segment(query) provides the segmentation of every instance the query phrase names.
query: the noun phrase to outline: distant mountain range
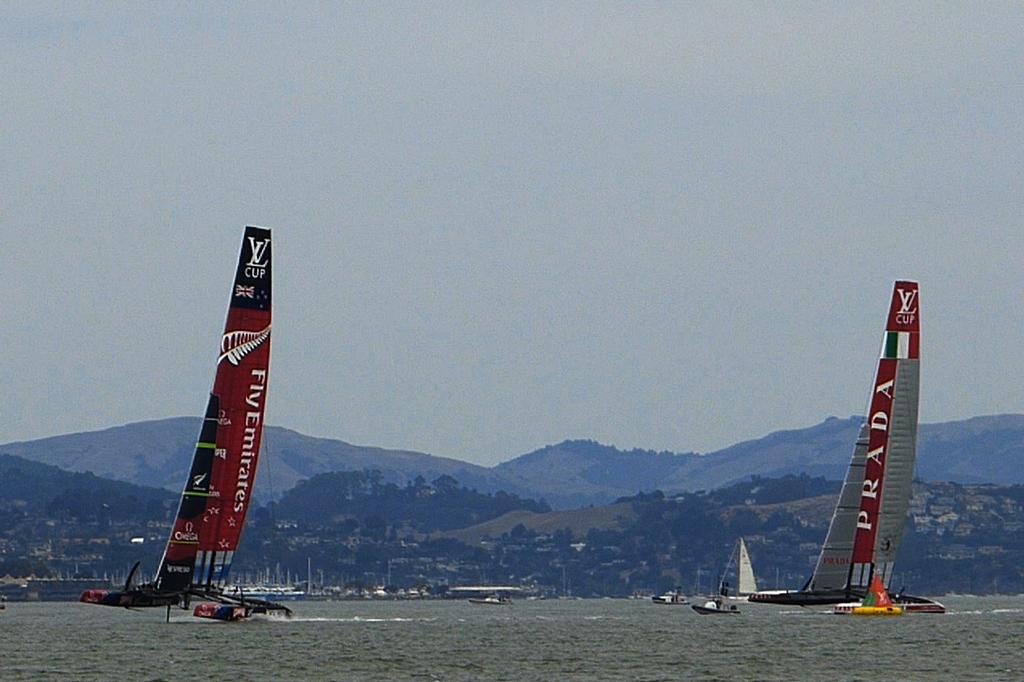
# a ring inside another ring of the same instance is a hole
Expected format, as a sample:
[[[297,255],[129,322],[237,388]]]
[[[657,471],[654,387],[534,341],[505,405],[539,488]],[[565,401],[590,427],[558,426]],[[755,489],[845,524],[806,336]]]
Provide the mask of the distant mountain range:
[[[57,436],[38,440],[0,445],[0,452],[50,464],[71,471],[90,471],[99,476],[178,491],[182,488],[185,474],[193,456],[200,420],[191,416],[134,423],[102,430]],[[266,427],[256,487],[258,500],[265,502],[279,497],[299,482],[316,474],[336,471],[374,469],[380,470],[385,481],[401,483],[421,475],[430,480],[447,473],[465,485],[489,491],[496,490],[500,482],[490,469],[457,460],[413,452],[352,445],[343,441],[310,437],[281,427]]]
[[[338,440],[309,437],[281,427],[267,427],[257,487],[257,499],[277,498],[301,480],[326,472],[377,469],[385,481],[402,484],[420,475],[428,481],[448,474],[464,486],[486,492],[502,490],[525,498],[544,499],[554,508],[565,509],[607,502],[645,490],[659,489],[667,493],[718,488],[755,476],[770,477],[804,473],[835,480],[843,478],[862,417],[832,418],[811,427],[774,433],[707,454],[623,450],[584,439],[548,446],[490,468],[424,453],[357,446]],[[200,421],[195,418],[176,418],[135,423],[98,431],[0,445],[0,452],[49,464],[71,471],[92,471],[95,475],[178,492],[191,459]],[[1024,415],[995,415],[950,422],[921,425],[917,469],[918,478],[966,483],[1024,484]]]

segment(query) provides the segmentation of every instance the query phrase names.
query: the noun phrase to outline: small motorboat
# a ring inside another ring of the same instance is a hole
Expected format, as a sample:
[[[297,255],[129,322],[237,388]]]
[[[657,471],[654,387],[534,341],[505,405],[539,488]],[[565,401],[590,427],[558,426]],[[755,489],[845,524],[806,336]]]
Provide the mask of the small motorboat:
[[[740,614],[739,609],[733,604],[726,605],[720,598],[706,601],[703,606],[696,604],[691,605],[692,609],[701,615],[737,614]]]
[[[510,605],[512,602],[511,598],[505,595],[489,595],[481,598],[469,598],[468,602],[472,604],[491,605]]]
[[[656,604],[669,605],[687,605],[689,602],[682,592],[680,588],[675,589],[677,590],[666,592],[665,594],[653,596],[651,598],[652,602]]]

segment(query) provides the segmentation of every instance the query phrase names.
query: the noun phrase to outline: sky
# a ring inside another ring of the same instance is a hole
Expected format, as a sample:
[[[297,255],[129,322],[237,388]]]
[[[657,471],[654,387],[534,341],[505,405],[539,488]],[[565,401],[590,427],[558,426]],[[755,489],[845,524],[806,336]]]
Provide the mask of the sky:
[[[921,282],[922,356],[921,420],[931,422],[1024,411],[1021,244],[1024,228],[1024,5],[1009,3],[294,3],[153,3],[138,4],[0,3],[0,443],[203,412],[210,388],[243,226],[254,223],[274,228],[274,330],[267,421],[311,435],[437,454],[490,465],[567,438],[589,438],[624,448],[708,452],[774,431],[865,412],[893,279]]]

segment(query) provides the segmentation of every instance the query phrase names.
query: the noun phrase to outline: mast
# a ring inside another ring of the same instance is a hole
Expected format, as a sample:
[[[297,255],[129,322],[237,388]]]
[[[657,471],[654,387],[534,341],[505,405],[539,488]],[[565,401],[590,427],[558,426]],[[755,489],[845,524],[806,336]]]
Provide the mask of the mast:
[[[726,564],[721,573],[718,585],[718,594],[721,596],[728,596],[730,586],[728,581],[734,558],[737,562],[737,584],[734,591],[738,589],[738,578],[739,570],[738,561],[739,543],[733,546]]]

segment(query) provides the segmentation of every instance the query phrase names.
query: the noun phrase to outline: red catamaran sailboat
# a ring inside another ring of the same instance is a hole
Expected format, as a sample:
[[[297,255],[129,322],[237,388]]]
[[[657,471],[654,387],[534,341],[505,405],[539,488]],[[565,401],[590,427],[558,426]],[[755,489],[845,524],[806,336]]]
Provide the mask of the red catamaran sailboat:
[[[898,280],[894,287],[867,419],[860,432],[830,526],[813,574],[802,589],[794,591],[761,591],[748,597],[753,602],[808,606],[851,602],[864,596],[875,575],[885,586],[890,584],[898,548],[903,535],[912,488],[918,425],[920,324],[918,283]],[[899,594],[895,599],[907,612],[945,613],[942,604],[920,597]]]
[[[81,602],[130,608],[167,606],[168,617],[172,605],[187,609],[193,599],[210,601],[196,606],[195,616],[234,621],[256,613],[291,612],[286,607],[264,600],[226,594],[224,589],[252,497],[262,435],[268,382],[271,326],[271,232],[266,228],[249,226],[245,229],[212,391],[175,520],[154,583],[132,586],[132,579],[139,565],[133,566],[123,591],[90,590],[80,595]]]

